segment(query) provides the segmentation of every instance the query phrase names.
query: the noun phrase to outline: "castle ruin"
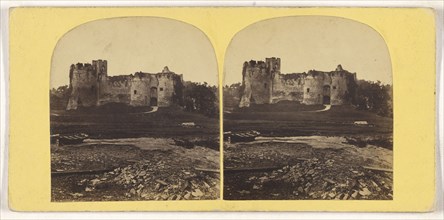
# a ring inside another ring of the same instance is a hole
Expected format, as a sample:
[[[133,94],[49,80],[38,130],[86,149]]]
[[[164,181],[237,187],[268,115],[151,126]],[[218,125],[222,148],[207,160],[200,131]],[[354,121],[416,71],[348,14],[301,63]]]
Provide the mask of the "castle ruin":
[[[182,94],[183,82],[183,76],[170,71],[167,66],[160,73],[150,73],[138,72],[128,75],[108,76],[107,71],[107,60],[93,60],[92,64],[88,63],[83,64],[79,63],[71,65],[69,73],[71,93],[68,101],[67,110],[72,110],[81,107],[90,107],[103,105],[109,103],[123,103],[132,106],[155,106],[164,107],[169,106],[179,99]]]
[[[322,104],[339,105],[345,104],[350,102],[350,95],[354,93],[353,90],[356,83],[356,73],[351,73],[343,69],[341,65],[337,66],[336,70],[328,72],[324,72],[315,70],[311,70],[306,73],[300,73],[282,74],[280,71],[281,59],[273,57],[271,58],[266,58],[265,62],[252,60],[244,63],[242,73],[243,76],[242,85],[241,99],[238,107],[247,107],[251,104],[267,104],[276,103],[283,100],[296,101],[308,105]]]

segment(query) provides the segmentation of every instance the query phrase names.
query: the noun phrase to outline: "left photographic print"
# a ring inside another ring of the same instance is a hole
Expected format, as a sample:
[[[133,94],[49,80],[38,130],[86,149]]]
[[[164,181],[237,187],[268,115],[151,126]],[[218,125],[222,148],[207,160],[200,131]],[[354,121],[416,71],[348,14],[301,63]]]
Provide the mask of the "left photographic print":
[[[151,17],[124,17],[92,21],[73,28],[59,40],[52,56],[50,83],[51,197],[52,202],[81,201],[173,200],[219,200],[220,189],[219,152],[219,107],[217,62],[213,47],[205,34],[190,24],[170,19]]]

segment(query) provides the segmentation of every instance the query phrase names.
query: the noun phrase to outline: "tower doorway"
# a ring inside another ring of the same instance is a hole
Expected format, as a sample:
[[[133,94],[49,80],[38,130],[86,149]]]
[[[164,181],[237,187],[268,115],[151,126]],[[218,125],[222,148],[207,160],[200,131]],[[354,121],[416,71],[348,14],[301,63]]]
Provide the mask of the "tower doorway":
[[[151,87],[150,90],[150,106],[157,106],[158,104],[157,88],[158,87]]]
[[[329,105],[330,103],[330,96],[323,96],[323,104]]]
[[[323,97],[322,104],[329,105],[331,102],[331,97],[330,99],[331,94],[330,87],[329,85],[325,85],[324,87],[323,85]]]
[[[158,105],[157,102],[157,98],[155,97],[151,97],[150,102],[150,106],[157,106]]]

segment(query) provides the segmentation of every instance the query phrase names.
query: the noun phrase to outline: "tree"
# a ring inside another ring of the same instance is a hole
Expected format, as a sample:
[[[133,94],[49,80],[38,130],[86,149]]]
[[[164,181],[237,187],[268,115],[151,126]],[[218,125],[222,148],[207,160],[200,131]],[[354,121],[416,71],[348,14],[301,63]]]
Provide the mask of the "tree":
[[[361,80],[357,82],[356,92],[354,97],[351,102],[356,106],[358,110],[367,110],[375,113],[381,116],[391,117],[393,116],[392,101],[392,86],[383,84],[379,81],[376,82]]]
[[[228,109],[237,108],[239,105],[240,100],[242,96],[242,91],[243,93],[244,88],[241,83],[235,83],[229,86],[228,85],[224,86],[223,91],[223,98],[224,108]]]
[[[57,88],[52,88],[50,91],[50,109],[53,110],[64,110],[66,109],[69,98],[71,92],[71,88],[67,85],[65,85]]]
[[[219,110],[218,105],[217,90],[217,86],[209,86],[206,82],[202,84],[200,83],[188,82],[184,88],[184,110],[192,112],[197,112],[205,115],[209,117],[218,117]]]

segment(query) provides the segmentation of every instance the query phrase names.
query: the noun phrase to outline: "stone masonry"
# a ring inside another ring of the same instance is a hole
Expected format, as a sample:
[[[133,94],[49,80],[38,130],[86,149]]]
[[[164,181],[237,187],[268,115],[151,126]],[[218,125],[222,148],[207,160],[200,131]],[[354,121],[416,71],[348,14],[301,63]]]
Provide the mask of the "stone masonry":
[[[311,70],[306,73],[301,73],[281,74],[280,67],[281,62],[280,58],[271,57],[273,58],[266,58],[265,62],[252,60],[244,63],[242,74],[243,78],[242,83],[242,94],[239,107],[247,107],[251,104],[270,104],[285,100],[296,101],[308,105],[323,104],[340,105],[348,103],[353,92],[354,85],[356,84],[356,73],[351,73],[343,69],[339,64],[334,71],[327,72]]]
[[[129,75],[107,76],[107,60],[93,60],[92,64],[88,63],[84,64],[80,63],[71,65],[69,73],[71,93],[66,110],[72,110],[81,107],[90,107],[103,105],[109,103],[123,103],[132,106],[155,106],[164,107],[169,106],[182,94],[183,82],[183,76],[170,71],[167,66],[160,73],[150,73],[138,72]]]

